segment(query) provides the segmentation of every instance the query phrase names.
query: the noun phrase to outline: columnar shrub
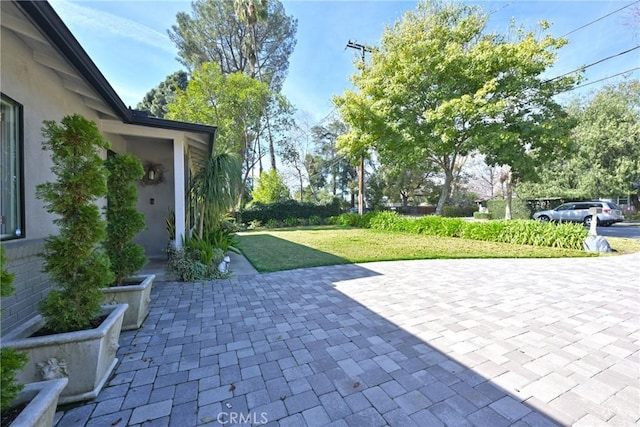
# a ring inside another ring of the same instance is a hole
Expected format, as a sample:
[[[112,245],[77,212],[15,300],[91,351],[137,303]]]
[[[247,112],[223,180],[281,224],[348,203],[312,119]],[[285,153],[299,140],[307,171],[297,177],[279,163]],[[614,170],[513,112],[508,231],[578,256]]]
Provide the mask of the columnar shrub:
[[[146,228],[144,215],[136,210],[138,196],[135,184],[145,174],[140,160],[129,154],[120,154],[109,157],[105,163],[109,174],[107,185],[108,190],[106,212],[107,224],[107,235],[105,246],[115,278],[114,285],[122,284],[123,279],[135,273],[144,265],[147,260],[142,246],[133,242],[134,237]]]
[[[110,270],[109,259],[100,245],[106,234],[105,223],[95,202],[107,193],[106,179],[108,175],[99,152],[110,146],[97,129],[96,124],[77,114],[64,117],[59,124],[53,121],[44,121],[43,134],[46,138],[42,148],[50,150],[53,163],[52,171],[58,180],[37,185],[37,197],[44,201],[47,211],[57,216],[53,221],[58,227],[58,235],[50,236],[45,243],[44,268],[55,284],[54,288],[40,304],[40,309],[48,327],[57,333],[88,329],[101,312],[102,288],[113,282],[114,275]]]
[[[18,352],[15,349],[3,346],[0,350],[0,409],[4,410],[9,408],[11,403],[17,395],[22,390],[23,385],[17,382],[15,378],[17,372],[21,370],[27,362],[27,358],[26,354]],[[13,283],[14,275],[6,270],[5,248],[0,245],[0,297],[5,297],[11,295],[14,290]]]

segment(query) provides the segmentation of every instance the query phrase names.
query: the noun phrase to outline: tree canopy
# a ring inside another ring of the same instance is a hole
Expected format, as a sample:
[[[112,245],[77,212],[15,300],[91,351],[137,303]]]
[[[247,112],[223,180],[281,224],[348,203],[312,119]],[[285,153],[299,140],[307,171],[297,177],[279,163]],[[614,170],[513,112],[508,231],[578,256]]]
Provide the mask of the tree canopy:
[[[184,71],[178,71],[171,74],[155,88],[151,89],[144,97],[142,101],[137,105],[136,109],[148,111],[153,117],[165,118],[168,112],[167,104],[171,103],[175,98],[176,93],[181,90],[186,90],[188,83],[188,74]]]
[[[252,193],[253,199],[254,202],[267,203],[271,203],[290,199],[289,189],[285,183],[283,177],[275,170],[272,169],[267,172],[262,172],[259,177],[258,182]]]
[[[513,27],[508,35],[487,32],[488,15],[475,5],[426,0],[385,30],[380,45],[373,49],[369,65],[357,64],[361,71],[351,78],[357,90],[349,90],[333,99],[351,131],[340,140],[343,151],[353,155],[369,147],[375,148],[383,162],[416,164],[419,160],[434,163],[443,174],[443,185],[436,212],[440,213],[450,194],[456,165],[460,157],[475,152],[482,152],[490,164],[510,164],[517,177],[534,168],[534,160],[540,160],[562,147],[569,128],[563,109],[551,98],[556,94],[571,87],[576,81],[575,75],[546,80],[543,75],[555,61],[556,53],[567,41],[542,34],[549,28],[546,23],[541,24],[540,33]]]
[[[241,1],[196,0],[192,4],[191,14],[182,11],[176,15],[177,22],[167,33],[178,49],[178,59],[190,72],[207,62],[216,63],[224,75],[236,72],[251,74],[253,61],[261,70],[264,82],[278,93],[286,76],[289,65],[289,58],[296,44],[297,21],[286,14],[282,3],[277,0],[261,1],[257,2]],[[238,11],[250,11],[253,3],[266,7],[266,14],[260,10],[260,15],[266,15],[264,19],[259,19],[251,13],[249,17]],[[255,28],[255,44],[252,34]]]
[[[640,188],[640,80],[633,80],[617,84],[607,85],[586,99],[577,99],[568,108],[569,114],[578,122],[572,133],[572,143],[570,154],[549,163],[542,175],[540,183],[524,185],[521,192],[528,197],[548,197],[557,196],[571,198],[587,198],[634,195],[634,204],[638,204],[638,195]]]
[[[267,105],[271,92],[266,84],[253,79],[242,73],[222,74],[216,64],[210,63],[204,63],[199,69],[194,71],[186,89],[182,91],[178,91],[173,102],[168,105],[168,118],[199,123],[211,124],[218,127],[217,140],[217,145],[222,150],[238,154],[244,159],[252,150],[251,142],[255,139],[251,136],[256,130],[261,113]]]

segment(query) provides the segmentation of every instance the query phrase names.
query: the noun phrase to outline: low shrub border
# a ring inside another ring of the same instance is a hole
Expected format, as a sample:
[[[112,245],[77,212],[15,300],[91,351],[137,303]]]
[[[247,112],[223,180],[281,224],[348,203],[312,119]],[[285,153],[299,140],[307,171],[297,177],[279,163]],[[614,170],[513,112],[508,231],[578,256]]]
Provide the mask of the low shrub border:
[[[355,221],[343,225],[349,225],[388,231],[407,232],[442,237],[455,237],[475,240],[490,241],[515,244],[542,246],[569,249],[582,249],[584,240],[587,235],[587,231],[581,224],[559,223],[561,224],[545,223],[529,220],[522,220],[479,222],[466,221],[458,218],[447,218],[435,216],[428,216],[416,219],[401,216],[394,212],[377,212],[360,225]]]

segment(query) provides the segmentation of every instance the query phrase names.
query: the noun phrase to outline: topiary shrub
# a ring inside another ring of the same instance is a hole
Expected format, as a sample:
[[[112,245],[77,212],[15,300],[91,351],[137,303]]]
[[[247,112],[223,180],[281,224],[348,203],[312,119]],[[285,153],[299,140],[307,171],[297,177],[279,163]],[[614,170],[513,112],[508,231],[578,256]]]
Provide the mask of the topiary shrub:
[[[106,225],[95,202],[107,193],[106,179],[108,175],[99,152],[110,147],[99,131],[96,124],[78,114],[63,117],[60,124],[53,121],[44,121],[43,134],[46,138],[42,148],[50,150],[53,163],[52,171],[57,177],[56,182],[48,182],[37,186],[37,197],[45,202],[45,209],[57,217],[52,221],[59,227],[59,234],[48,238],[45,244],[44,268],[56,286],[39,305],[48,328],[54,332],[60,333],[93,328],[93,322],[100,315],[103,296],[101,289],[113,282],[114,276],[110,269],[109,259],[101,245],[106,235]]]
[[[107,182],[107,204],[106,208],[107,232],[105,246],[115,278],[113,285],[117,286],[122,284],[123,280],[140,270],[147,260],[142,246],[133,242],[134,237],[146,228],[144,215],[136,210],[138,196],[135,184],[145,174],[140,160],[129,154],[118,154],[109,157],[105,163],[109,176]]]
[[[18,371],[22,370],[28,359],[26,354],[18,352],[14,348],[2,347],[0,350],[0,410],[5,410],[9,408],[11,403],[22,389],[24,386],[16,381],[15,377]],[[13,284],[14,274],[9,273],[6,269],[6,259],[4,246],[0,246],[0,297],[6,297],[11,295],[14,290]]]

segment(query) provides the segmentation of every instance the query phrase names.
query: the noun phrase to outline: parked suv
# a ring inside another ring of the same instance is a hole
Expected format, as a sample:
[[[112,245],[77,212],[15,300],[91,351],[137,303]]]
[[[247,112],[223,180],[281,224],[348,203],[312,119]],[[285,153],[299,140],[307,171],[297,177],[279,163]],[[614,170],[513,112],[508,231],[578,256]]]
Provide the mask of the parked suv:
[[[583,223],[586,227],[591,225],[592,216],[589,212],[589,208],[595,207],[602,209],[602,213],[597,214],[597,225],[609,226],[614,223],[623,221],[624,217],[620,208],[615,203],[603,201],[586,201],[582,202],[570,202],[561,205],[552,210],[539,211],[533,214],[533,219],[544,221],[552,221],[575,222]]]

